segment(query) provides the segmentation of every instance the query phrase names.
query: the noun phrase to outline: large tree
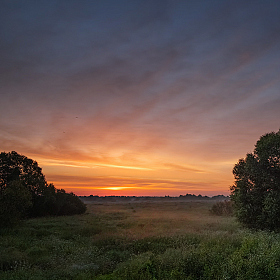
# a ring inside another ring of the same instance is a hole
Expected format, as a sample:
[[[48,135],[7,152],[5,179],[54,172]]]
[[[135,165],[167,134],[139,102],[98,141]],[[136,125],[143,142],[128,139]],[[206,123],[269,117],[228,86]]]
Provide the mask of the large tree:
[[[237,217],[241,223],[251,228],[259,229],[280,230],[280,130],[276,133],[274,132],[268,133],[260,137],[255,146],[253,153],[248,153],[245,158],[240,159],[233,169],[233,173],[235,178],[235,182],[231,189],[231,198],[234,202]]]
[[[48,184],[42,172],[42,169],[38,166],[37,162],[13,151],[8,153],[4,152],[0,153],[0,224],[8,224],[23,217],[30,217],[50,215],[65,215],[80,214],[85,212],[86,208],[85,204],[75,195],[72,193],[68,194],[63,190],[56,189],[52,184]]]

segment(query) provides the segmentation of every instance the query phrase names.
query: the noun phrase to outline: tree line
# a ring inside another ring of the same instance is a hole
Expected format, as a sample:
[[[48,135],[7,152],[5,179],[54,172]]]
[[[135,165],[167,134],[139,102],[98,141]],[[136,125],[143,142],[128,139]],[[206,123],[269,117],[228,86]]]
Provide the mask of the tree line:
[[[13,151],[11,152],[1,152],[0,157],[0,225],[3,226],[11,225],[23,218],[29,218],[34,217],[68,215],[81,214],[86,211],[86,205],[73,193],[68,193],[64,190],[55,188],[53,184],[48,184],[37,162]]]

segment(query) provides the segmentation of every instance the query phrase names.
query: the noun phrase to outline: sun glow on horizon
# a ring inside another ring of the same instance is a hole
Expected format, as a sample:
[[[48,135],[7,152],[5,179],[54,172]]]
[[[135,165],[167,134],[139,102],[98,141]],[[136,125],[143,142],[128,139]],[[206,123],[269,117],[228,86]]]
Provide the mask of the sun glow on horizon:
[[[146,158],[146,166],[143,166],[142,158],[136,159],[136,163],[141,162],[141,165],[131,164],[131,160],[123,160],[107,156],[114,162],[100,162],[94,158],[92,160],[75,159],[71,160],[57,159],[53,159],[41,157],[37,158],[39,164],[42,168],[48,182],[53,184],[58,188],[62,188],[67,191],[71,191],[78,195],[118,195],[149,196],[182,195],[189,193],[205,195],[212,194],[228,194],[227,188],[230,184],[231,176],[230,169],[229,172],[230,176],[220,176],[217,170],[218,162],[211,167],[202,162],[200,165],[187,163],[182,164],[182,161],[173,158],[171,162],[169,157],[156,159],[152,157],[150,162]]]
[[[110,190],[117,191],[131,189],[135,189],[138,187],[132,187],[134,186],[128,187],[118,186],[120,187],[106,187],[96,188],[98,191],[98,189],[101,190]]]

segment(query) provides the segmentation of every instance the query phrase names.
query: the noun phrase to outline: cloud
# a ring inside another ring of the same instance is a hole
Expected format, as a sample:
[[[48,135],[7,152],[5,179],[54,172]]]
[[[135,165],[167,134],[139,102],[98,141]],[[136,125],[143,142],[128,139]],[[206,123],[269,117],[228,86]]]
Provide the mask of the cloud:
[[[260,135],[279,128],[279,68],[278,61],[280,45],[279,1],[236,1],[232,2],[216,1],[117,1],[103,1],[99,3],[83,0],[78,3],[74,1],[30,1],[24,4],[20,1],[4,1],[0,13],[0,58],[2,62],[0,66],[0,145],[5,151],[14,150],[41,159],[49,159],[97,163],[104,166],[128,166],[144,168],[169,168],[178,176],[184,172],[201,176],[208,174],[211,164],[223,171],[223,162],[233,162],[251,149]]]
[[[191,167],[181,165],[177,164],[167,163],[164,165],[168,168],[172,168],[177,169],[181,171],[193,172],[198,173],[204,173],[205,171]]]

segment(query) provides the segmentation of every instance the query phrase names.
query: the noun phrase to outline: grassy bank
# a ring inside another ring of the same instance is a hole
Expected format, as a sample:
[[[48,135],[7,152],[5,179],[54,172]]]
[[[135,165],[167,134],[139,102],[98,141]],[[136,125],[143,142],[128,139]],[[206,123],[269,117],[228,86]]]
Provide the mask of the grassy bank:
[[[86,214],[77,216],[34,219],[25,221],[16,228],[12,229],[1,230],[0,241],[0,279],[40,280],[45,279],[178,279],[280,279],[280,235],[262,232],[250,232],[241,228],[232,217],[221,217],[210,215],[209,210],[213,203],[208,201],[182,202],[140,202],[123,203],[90,203]]]

